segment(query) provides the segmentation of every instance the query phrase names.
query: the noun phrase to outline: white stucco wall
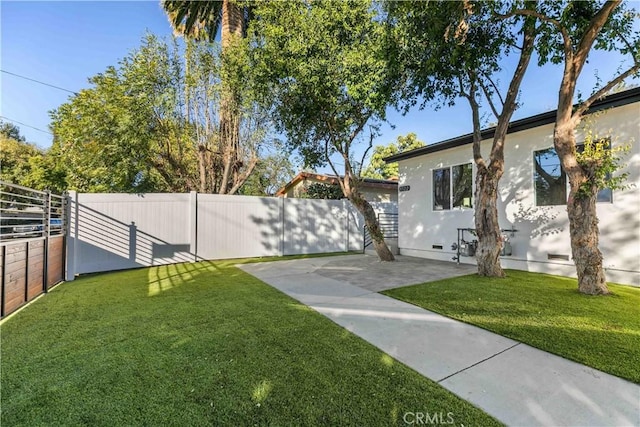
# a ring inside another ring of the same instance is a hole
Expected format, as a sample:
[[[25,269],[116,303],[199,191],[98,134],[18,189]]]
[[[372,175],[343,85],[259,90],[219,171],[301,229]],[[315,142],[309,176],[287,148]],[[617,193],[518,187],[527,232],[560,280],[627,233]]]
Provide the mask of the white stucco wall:
[[[514,228],[518,230],[510,240],[513,247],[513,255],[501,259],[503,267],[576,277],[573,261],[548,260],[548,254],[571,255],[566,205],[535,207],[533,152],[553,146],[553,124],[543,126],[507,135],[505,154],[505,173],[500,182],[499,213],[501,228]],[[600,224],[600,248],[603,254],[608,281],[640,286],[640,104],[636,103],[609,110],[598,118],[592,126],[600,137],[610,136],[614,146],[631,142],[632,146],[625,163],[632,187],[614,192],[613,203],[598,203],[597,208]],[[471,144],[405,160],[399,162],[400,185],[410,185],[410,191],[399,192],[399,247],[402,254],[450,261],[456,253],[450,247],[456,240],[458,227],[474,228],[473,209],[455,209],[447,211],[433,211],[432,206],[432,169],[473,162]],[[483,141],[483,154],[488,155],[491,141]],[[461,257],[461,263],[475,263],[475,258]],[[434,249],[433,245],[442,245],[442,250]],[[583,136],[578,133],[577,140],[582,142]]]

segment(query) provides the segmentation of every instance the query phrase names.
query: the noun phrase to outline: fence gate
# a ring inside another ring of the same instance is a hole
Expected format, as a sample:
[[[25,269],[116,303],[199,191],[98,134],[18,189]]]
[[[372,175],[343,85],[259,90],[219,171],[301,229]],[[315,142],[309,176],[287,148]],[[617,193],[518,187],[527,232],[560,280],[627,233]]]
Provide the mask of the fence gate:
[[[0,317],[4,317],[62,281],[64,277],[66,249],[67,199],[65,195],[57,195],[0,181],[0,278],[1,282]]]

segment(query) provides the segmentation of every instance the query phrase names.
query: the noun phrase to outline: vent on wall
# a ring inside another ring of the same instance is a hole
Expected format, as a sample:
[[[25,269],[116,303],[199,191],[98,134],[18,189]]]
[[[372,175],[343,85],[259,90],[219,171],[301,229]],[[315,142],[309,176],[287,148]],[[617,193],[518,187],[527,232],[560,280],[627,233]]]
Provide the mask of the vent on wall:
[[[436,249],[441,250],[443,249],[443,245],[432,245],[432,249]]]
[[[560,260],[569,261],[569,255],[559,254],[554,254],[548,253],[547,255],[547,259],[550,260]]]

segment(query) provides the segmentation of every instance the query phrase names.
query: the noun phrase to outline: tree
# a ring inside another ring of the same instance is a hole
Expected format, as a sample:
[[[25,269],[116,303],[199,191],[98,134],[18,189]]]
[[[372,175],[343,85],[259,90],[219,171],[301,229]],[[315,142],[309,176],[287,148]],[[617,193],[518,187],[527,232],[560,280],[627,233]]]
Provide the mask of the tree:
[[[376,131],[376,120],[383,118],[390,94],[390,82],[385,52],[384,26],[372,3],[365,1],[312,2],[299,0],[282,2],[265,2],[256,4],[255,18],[250,26],[254,79],[266,105],[271,105],[278,128],[286,133],[288,146],[300,152],[307,166],[316,166],[328,163],[336,176],[340,176],[339,185],[344,194],[363,215],[380,260],[394,260],[393,256],[385,243],[374,211],[359,191],[358,174],[353,161],[353,145],[363,138],[367,128],[370,132],[369,147]],[[344,174],[339,174],[332,155],[336,155],[344,166]]]
[[[12,123],[4,121],[0,119],[0,135],[1,135],[7,138],[10,138],[16,141],[22,142],[26,142],[25,136],[21,135],[19,127]]]
[[[227,153],[220,141],[217,117],[221,100],[221,70],[219,52],[215,45],[187,41],[184,51],[180,50],[175,43],[169,44],[148,34],[140,48],[121,61],[118,67],[108,67],[106,71],[89,79],[94,87],[81,92],[52,112],[54,140],[51,155],[57,156],[67,169],[66,175],[69,186],[82,191],[107,192],[189,191],[234,193],[240,188],[257,163],[257,149],[267,134],[265,116],[249,104],[238,112],[246,151],[237,151],[234,181],[229,180],[225,169]]]
[[[344,198],[344,195],[340,186],[334,184],[316,183],[312,183],[307,186],[303,194],[303,198],[316,199],[320,199],[339,200]]]
[[[396,56],[405,86],[400,94],[405,110],[422,99],[422,108],[429,102],[437,102],[437,106],[453,103],[459,97],[466,99],[471,107],[473,128],[473,156],[476,168],[475,201],[475,228],[478,239],[476,254],[479,274],[485,276],[504,277],[499,258],[502,242],[502,235],[498,220],[497,204],[498,186],[504,171],[504,145],[509,122],[516,108],[520,85],[530,62],[537,32],[534,18],[516,19],[500,13],[510,6],[495,2],[465,2],[388,2],[386,6],[395,29]],[[498,120],[488,158],[483,157],[481,150],[481,112],[482,98]],[[513,50],[517,51],[517,62],[506,92],[502,94],[497,83],[496,74],[501,71],[500,60]],[[532,8],[532,2],[525,2],[525,7]]]
[[[522,9],[512,11],[511,15],[534,17],[540,22],[542,36],[537,48],[541,64],[548,63],[565,64],[558,96],[558,105],[554,130],[554,146],[570,184],[570,189],[567,206],[569,220],[572,255],[576,268],[580,292],[593,295],[609,293],[604,272],[601,253],[598,247],[599,234],[596,204],[597,194],[602,185],[599,179],[608,168],[610,172],[612,163],[601,156],[580,155],[576,141],[576,129],[591,105],[629,77],[638,75],[640,68],[640,34],[637,30],[638,11],[626,9],[619,1],[563,1],[559,2],[539,2],[534,10]],[[631,65],[622,66],[618,73],[599,87],[587,98],[574,107],[577,83],[589,55],[593,49],[619,52],[631,58]]]
[[[240,154],[241,149],[240,112],[242,102],[238,85],[239,79],[234,74],[238,69],[236,59],[233,54],[227,54],[228,51],[240,49],[240,40],[243,36],[249,11],[233,0],[210,1],[180,1],[170,0],[162,1],[162,5],[168,15],[173,28],[177,33],[196,40],[207,40],[213,43],[219,28],[221,32],[221,44],[223,52],[223,67],[228,68],[223,74],[228,77],[222,79],[221,92],[222,93],[219,112],[219,130],[221,145],[223,149],[222,180],[218,192],[222,194],[233,194],[239,187],[242,176],[240,169],[242,165]],[[189,103],[189,97],[185,102]]]
[[[23,137],[19,134],[19,129],[14,126],[10,129],[4,122],[0,131],[0,180],[23,186],[27,186],[29,182],[27,177],[31,174],[32,166],[32,158],[44,156],[42,152],[37,146],[25,142]],[[5,133],[5,129],[11,131]],[[16,135],[19,139],[14,138]]]
[[[255,196],[274,196],[276,192],[288,182],[295,173],[295,169],[287,154],[283,151],[261,156],[256,166],[254,171],[240,189],[239,194]]]
[[[410,133],[405,136],[400,135],[395,142],[392,142],[385,146],[375,146],[369,165],[362,171],[362,177],[378,179],[392,179],[398,177],[398,162],[386,163],[383,159],[387,157],[424,146],[424,142],[418,140],[416,133]]]

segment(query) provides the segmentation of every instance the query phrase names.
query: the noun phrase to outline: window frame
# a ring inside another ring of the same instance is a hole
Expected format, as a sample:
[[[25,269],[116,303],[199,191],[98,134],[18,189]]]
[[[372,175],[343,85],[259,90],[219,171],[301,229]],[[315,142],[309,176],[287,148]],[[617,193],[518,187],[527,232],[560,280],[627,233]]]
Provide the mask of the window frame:
[[[475,201],[473,192],[475,183],[474,162],[470,161],[452,164],[445,166],[430,168],[431,184],[431,212],[442,212],[458,210],[462,211],[465,210],[473,210]],[[465,166],[470,164],[471,168],[471,206],[453,206],[453,168],[460,166]],[[449,208],[435,209],[435,186],[434,173],[440,170],[449,170]]]
[[[534,149],[532,150],[530,159],[532,160],[531,167],[531,179],[533,188],[534,200],[534,207],[538,208],[547,207],[566,207],[570,190],[570,185],[568,177],[564,171],[558,155],[559,164],[562,171],[565,175],[565,200],[563,204],[553,205],[538,205],[538,193],[536,187],[536,181],[535,156],[537,152],[553,149],[555,152],[555,147],[553,144],[550,146]],[[607,189],[605,188],[599,190],[596,196],[596,203],[606,203],[613,204],[614,200],[614,191],[609,189],[610,193],[610,200],[598,200],[598,194],[602,191]],[[576,144],[576,149],[580,146],[584,146],[584,141]],[[601,139],[606,139],[610,141],[609,150],[611,147],[611,139],[608,137]]]
[[[538,208],[547,207],[566,206],[568,198],[568,179],[561,164],[559,157],[556,151],[556,155],[558,158],[558,163],[561,171],[565,176],[565,181],[564,186],[565,194],[564,203],[560,204],[539,204],[538,201],[539,197],[537,189],[536,181],[536,177],[537,173],[535,163],[536,153],[552,149],[553,149],[555,153],[555,147],[553,144],[550,146],[534,149],[532,150],[530,159],[532,160],[531,167],[531,174],[534,198],[534,207]]]

